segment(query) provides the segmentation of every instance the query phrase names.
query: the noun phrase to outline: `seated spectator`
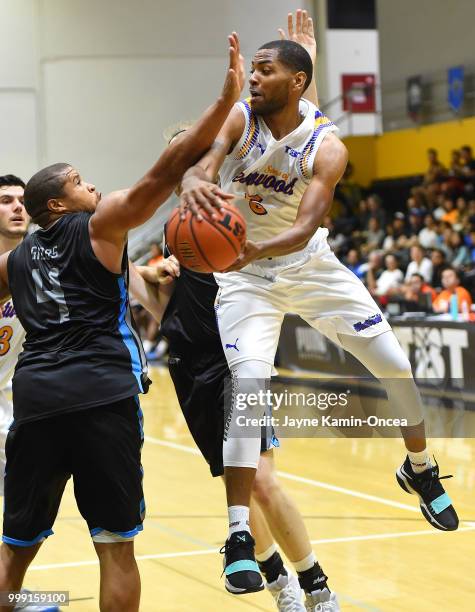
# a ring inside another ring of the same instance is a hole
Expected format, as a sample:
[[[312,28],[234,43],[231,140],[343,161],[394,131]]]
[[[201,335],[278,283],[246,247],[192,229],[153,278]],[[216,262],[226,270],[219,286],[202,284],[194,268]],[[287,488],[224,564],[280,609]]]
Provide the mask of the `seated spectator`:
[[[460,285],[460,277],[458,271],[451,267],[446,267],[442,273],[442,283],[443,289],[434,301],[433,306],[434,311],[440,313],[446,313],[450,311],[450,302],[453,295],[457,295],[458,308],[458,312],[470,311],[472,300],[470,294],[465,288]]]
[[[437,150],[430,148],[427,152],[429,166],[425,174],[424,179],[424,184],[428,185],[432,183],[437,182],[443,179],[447,173],[447,170],[439,160]]]
[[[386,225],[386,235],[383,241],[382,248],[384,252],[388,252],[392,250],[395,244],[394,235],[394,230],[392,222],[391,224]]]
[[[426,249],[436,248],[439,244],[438,235],[436,231],[436,224],[431,214],[427,214],[424,219],[424,226],[421,230],[418,235],[418,240],[421,246]]]
[[[372,251],[380,248],[384,238],[384,231],[381,229],[378,218],[374,217],[369,218],[368,230],[363,233],[365,239],[365,243],[362,248],[362,253],[367,254]]]
[[[441,238],[440,249],[444,251],[447,262],[448,261],[449,263],[454,255],[451,243],[451,240],[453,232],[452,228],[450,224],[441,222],[440,225],[440,229],[442,232],[440,236]]]
[[[396,212],[394,216],[393,225],[393,232],[394,248],[400,250],[408,248],[409,237],[409,233],[406,226],[406,219],[404,213],[400,212]]]
[[[361,231],[366,231],[368,228],[368,224],[371,214],[369,210],[367,201],[365,199],[361,199],[358,206],[357,216],[358,220],[358,229]]]
[[[418,273],[413,273],[403,290],[403,296],[406,301],[410,302],[414,302],[421,306],[425,307],[431,305],[436,297],[436,292],[424,279],[422,275]]]
[[[470,264],[472,260],[470,249],[468,247],[465,243],[464,236],[462,232],[452,231],[450,238],[450,244],[452,251],[453,255],[451,259],[451,264],[454,268],[459,269],[464,267]]]
[[[442,272],[447,266],[446,257],[444,251],[440,249],[433,249],[431,255],[431,260],[433,267],[432,278],[430,283],[436,290],[442,287],[441,278]]]
[[[475,159],[473,158],[471,146],[466,145],[461,148],[461,159],[463,164],[462,169],[462,177],[465,182],[471,182],[475,181]]]
[[[454,149],[451,153],[451,159],[450,166],[448,172],[449,177],[457,178],[461,178],[463,175],[463,165],[461,153],[460,149]]]
[[[152,266],[156,266],[159,262],[163,260],[163,253],[160,244],[155,242],[150,245],[150,258],[147,263],[147,265]]]
[[[361,264],[359,271],[362,276],[364,284],[368,287],[368,277],[367,279],[368,272],[371,268],[372,273],[372,277],[376,282],[381,275],[384,270],[383,261],[383,255],[384,253],[380,250],[376,251],[369,252],[368,261],[365,263]]]
[[[411,260],[407,268],[405,279],[407,283],[412,276],[412,275],[417,273],[421,275],[428,284],[431,281],[433,268],[432,262],[426,257],[424,249],[419,245],[413,245],[410,250],[410,256]]]
[[[458,213],[458,220],[457,224],[453,227],[458,231],[462,230],[466,226],[468,222],[469,216],[469,210],[467,200],[461,196],[456,199],[456,206]]]
[[[329,233],[328,236],[328,242],[332,250],[338,255],[347,244],[348,240],[342,233],[338,231],[336,226],[334,222],[330,216],[326,216],[323,221],[323,226],[327,228]]]
[[[412,236],[418,236],[424,225],[424,218],[425,212],[421,209],[411,209],[409,216],[408,233]]]
[[[432,213],[436,221],[440,221],[445,214],[446,213],[446,209],[444,208],[444,204],[446,197],[444,194],[439,194],[436,199],[436,206],[433,211]]]
[[[361,271],[361,265],[359,253],[357,249],[350,249],[347,254],[345,263],[346,267],[354,273],[358,278],[362,278],[363,274]]]
[[[368,271],[368,286],[370,290],[374,295],[381,296],[391,295],[393,293],[397,293],[404,280],[403,272],[399,268],[399,263],[397,257],[392,254],[387,254],[385,258],[385,269],[377,280],[373,278],[371,267]]]
[[[444,213],[441,217],[441,221],[448,223],[452,225],[456,224],[458,220],[459,212],[454,202],[451,198],[446,198],[443,203]]]
[[[380,227],[384,227],[386,220],[386,213],[382,207],[382,201],[380,197],[376,194],[372,194],[367,198],[368,208],[371,217],[375,217],[378,219]]]

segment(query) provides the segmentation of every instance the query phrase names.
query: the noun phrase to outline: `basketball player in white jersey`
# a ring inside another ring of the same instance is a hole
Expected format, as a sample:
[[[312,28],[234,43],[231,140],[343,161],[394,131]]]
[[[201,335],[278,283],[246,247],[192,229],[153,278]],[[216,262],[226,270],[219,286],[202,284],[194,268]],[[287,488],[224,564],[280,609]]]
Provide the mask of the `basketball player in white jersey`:
[[[187,172],[182,184],[181,208],[189,207],[198,219],[221,205],[213,190],[218,172],[222,190],[235,195],[235,203],[246,218],[249,241],[237,263],[224,274],[215,275],[220,288],[216,308],[222,343],[235,384],[234,399],[239,394],[258,393],[271,375],[283,317],[288,312],[295,313],[360,360],[367,369],[380,379],[396,415],[408,419],[408,426],[401,429],[408,453],[403,465],[397,471],[398,482],[405,491],[418,494],[422,514],[435,528],[454,531],[458,525],[457,515],[439,480],[438,466],[432,466],[427,452],[420,397],[412,377],[411,366],[384,316],[362,283],[339,262],[328,246],[327,231],[319,226],[332,205],[334,190],[346,167],[348,150],[333,133],[336,128],[312,103],[300,98],[312,79],[312,60],[301,46],[292,41],[273,41],[262,46],[253,57],[250,81],[250,99],[236,104],[212,148],[197,165]],[[248,527],[250,493],[259,457],[259,438],[245,438],[227,435],[223,448],[230,530],[226,546],[226,580],[232,585],[251,590],[257,580],[253,563],[253,541]],[[324,583],[316,586],[307,602],[308,610],[321,609],[332,610],[332,596]],[[253,416],[262,416],[266,407],[253,407]],[[229,422],[234,426],[236,406],[232,405]]]
[[[10,299],[0,306],[1,311],[0,322],[0,475],[0,495],[3,495],[5,460],[5,442],[9,426],[13,418],[13,410],[12,405],[5,394],[4,389],[12,377],[15,366],[25,338],[25,333],[16,316],[12,301]],[[23,195],[25,184],[21,179],[13,175],[0,176],[0,255],[13,249],[22,241],[27,231],[29,219],[23,204]]]

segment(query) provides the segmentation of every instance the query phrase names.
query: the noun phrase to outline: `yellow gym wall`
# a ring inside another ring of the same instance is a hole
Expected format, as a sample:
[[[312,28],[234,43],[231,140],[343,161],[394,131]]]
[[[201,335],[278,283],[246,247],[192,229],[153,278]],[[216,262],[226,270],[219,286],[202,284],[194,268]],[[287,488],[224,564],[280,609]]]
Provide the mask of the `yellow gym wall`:
[[[384,133],[379,136],[360,136],[346,137],[344,141],[349,151],[349,157],[354,167],[354,179],[359,183],[366,186],[374,179],[392,178],[424,173],[427,167],[427,148],[436,148],[439,152],[439,157],[443,164],[449,166],[451,150],[466,144],[475,146],[475,117],[467,119],[424,126],[417,129],[411,129]]]

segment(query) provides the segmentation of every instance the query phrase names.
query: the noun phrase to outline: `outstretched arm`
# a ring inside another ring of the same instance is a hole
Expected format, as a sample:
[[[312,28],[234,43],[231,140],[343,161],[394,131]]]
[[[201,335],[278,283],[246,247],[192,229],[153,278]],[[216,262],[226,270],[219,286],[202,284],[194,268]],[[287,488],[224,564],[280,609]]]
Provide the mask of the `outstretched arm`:
[[[129,230],[142,224],[150,218],[156,210],[168,197],[187,169],[194,163],[209,149],[226,119],[234,104],[239,98],[244,82],[243,59],[239,52],[239,41],[236,33],[229,37],[229,66],[224,86],[220,97],[182,137],[176,140],[166,149],[157,162],[142,179],[127,192],[115,192],[102,200],[90,220],[90,233],[93,249],[99,260],[112,272],[119,272],[124,243]]]
[[[317,46],[312,18],[308,16],[307,11],[299,9],[296,11],[295,24],[294,28],[294,22],[293,13],[288,13],[288,21],[287,34],[283,29],[279,28],[279,33],[282,40],[288,39],[296,42],[303,46],[309,54],[312,60],[314,71],[312,82],[305,92],[305,98],[317,106],[319,105],[316,81],[316,76],[315,72],[317,55]]]
[[[270,239],[256,243],[248,241],[243,252],[234,265],[226,271],[238,270],[255,260],[267,257],[276,257],[292,253],[304,248],[330,210],[333,201],[334,191],[345,170],[348,158],[348,153],[344,144],[334,134],[328,134],[321,145],[314,162],[314,175],[301,200],[293,226],[287,230]]]

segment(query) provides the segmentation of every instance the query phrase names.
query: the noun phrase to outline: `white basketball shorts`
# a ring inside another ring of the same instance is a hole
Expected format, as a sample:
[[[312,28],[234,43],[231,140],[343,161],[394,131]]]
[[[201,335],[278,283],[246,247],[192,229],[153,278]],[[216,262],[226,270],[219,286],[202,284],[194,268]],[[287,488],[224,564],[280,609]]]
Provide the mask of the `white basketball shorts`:
[[[260,360],[273,365],[282,323],[285,314],[290,313],[296,314],[341,347],[338,335],[373,337],[392,329],[380,309],[362,282],[338,260],[328,245],[326,229],[320,228],[305,248],[297,253],[287,256],[258,261],[237,272],[214,274],[219,286],[215,307],[222,345],[230,368],[241,361]]]

